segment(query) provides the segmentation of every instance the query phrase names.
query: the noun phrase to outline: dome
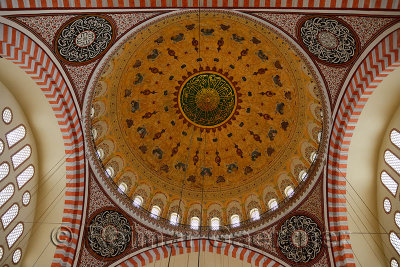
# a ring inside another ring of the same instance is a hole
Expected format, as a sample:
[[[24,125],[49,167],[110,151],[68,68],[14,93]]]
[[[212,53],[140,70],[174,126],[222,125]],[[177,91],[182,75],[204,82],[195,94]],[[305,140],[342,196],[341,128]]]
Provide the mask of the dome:
[[[286,207],[288,202],[299,197],[309,181],[314,179],[313,167],[318,160],[323,126],[323,113],[325,101],[317,80],[300,52],[286,38],[267,26],[247,17],[230,12],[204,11],[200,12],[182,12],[155,20],[143,26],[122,43],[117,51],[109,55],[95,82],[94,90],[90,96],[91,108],[89,133],[92,137],[92,156],[105,181],[119,187],[120,197],[134,208],[147,210],[149,220],[170,219],[172,213],[178,219],[180,224],[190,224],[190,217],[202,216],[201,226],[211,225],[211,218],[221,218],[221,224],[229,225],[231,215],[239,215],[241,221],[253,222],[249,212],[256,207],[265,220]],[[283,204],[270,209],[268,203],[274,199]],[[154,205],[162,211],[156,216],[150,216]],[[132,203],[138,195],[142,200],[139,205]]]

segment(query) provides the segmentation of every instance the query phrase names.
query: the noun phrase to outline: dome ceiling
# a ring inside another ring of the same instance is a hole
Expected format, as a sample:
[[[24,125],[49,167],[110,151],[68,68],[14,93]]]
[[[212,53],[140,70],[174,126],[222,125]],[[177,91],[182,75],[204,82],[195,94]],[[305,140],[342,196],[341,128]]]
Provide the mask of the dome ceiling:
[[[247,18],[230,13],[214,12],[200,12],[170,16],[153,23],[142,29],[122,46],[111,58],[107,68],[99,78],[92,104],[100,115],[92,122],[94,128],[104,125],[108,130],[104,136],[96,140],[96,147],[104,147],[108,144],[115,148],[103,160],[103,166],[116,157],[120,176],[114,180],[123,180],[124,173],[133,173],[132,183],[145,184],[153,188],[153,192],[164,192],[171,199],[183,199],[182,206],[189,206],[194,203],[220,201],[226,205],[229,201],[240,197],[243,201],[252,194],[262,200],[266,192],[284,199],[282,187],[290,185],[294,187],[299,183],[298,174],[310,167],[312,154],[318,150],[319,134],[322,129],[320,89],[304,61],[295,50],[280,36],[269,28]]]

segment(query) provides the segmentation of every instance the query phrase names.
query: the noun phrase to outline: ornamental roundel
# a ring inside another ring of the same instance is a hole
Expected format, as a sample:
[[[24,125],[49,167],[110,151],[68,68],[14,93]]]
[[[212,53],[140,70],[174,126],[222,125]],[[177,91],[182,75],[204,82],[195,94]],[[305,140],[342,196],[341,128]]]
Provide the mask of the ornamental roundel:
[[[65,62],[76,64],[89,62],[101,56],[108,48],[112,42],[115,36],[115,32],[111,22],[106,16],[95,15],[97,16],[82,16],[73,19],[59,30],[55,43],[56,52]]]
[[[322,233],[317,223],[312,219],[304,215],[295,215],[286,220],[281,226],[278,235],[277,244],[282,253],[290,260],[297,263],[306,263],[316,258],[322,247]]]
[[[298,32],[299,38],[308,51],[316,57],[320,61],[331,64],[338,65],[350,63],[358,52],[358,39],[351,29],[339,20],[329,17],[308,17],[302,22]]]
[[[203,128],[212,128],[220,126],[229,120],[235,113],[237,102],[237,95],[236,90],[229,80],[221,74],[208,71],[196,73],[185,80],[179,91],[179,96],[178,105],[180,111],[188,122],[196,126]]]
[[[132,228],[127,218],[119,212],[112,210],[105,210],[96,215],[90,222],[87,232],[87,240],[88,244],[92,250],[94,252],[99,256],[106,258],[112,258],[121,255],[125,251],[129,244],[132,236]]]

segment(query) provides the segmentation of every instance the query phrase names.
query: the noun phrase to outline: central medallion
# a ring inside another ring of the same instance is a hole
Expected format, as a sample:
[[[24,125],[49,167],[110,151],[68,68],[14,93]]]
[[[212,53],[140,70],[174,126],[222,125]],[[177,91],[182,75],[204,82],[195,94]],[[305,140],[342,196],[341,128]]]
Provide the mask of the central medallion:
[[[238,103],[236,90],[232,83],[224,76],[220,73],[209,71],[204,71],[189,76],[181,85],[178,95],[178,102],[179,110],[188,122],[200,128],[215,128],[224,124],[230,120],[234,114]]]

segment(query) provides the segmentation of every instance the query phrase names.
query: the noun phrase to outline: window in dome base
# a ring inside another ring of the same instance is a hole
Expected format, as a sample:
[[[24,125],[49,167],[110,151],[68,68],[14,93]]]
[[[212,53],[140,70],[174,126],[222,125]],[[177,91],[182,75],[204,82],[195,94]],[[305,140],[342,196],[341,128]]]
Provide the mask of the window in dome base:
[[[191,228],[191,229],[196,230],[198,230],[200,225],[200,219],[197,217],[192,217],[190,222]]]
[[[18,188],[21,189],[33,176],[35,172],[34,167],[31,165],[30,165],[18,175],[16,179],[17,179]]]
[[[259,220],[260,218],[259,210],[257,208],[253,208],[250,212],[250,216],[252,220]]]
[[[278,201],[277,203],[276,199],[272,199],[268,202],[268,206],[270,210],[276,210],[278,207]]]
[[[137,207],[140,207],[141,206],[143,202],[143,198],[140,196],[136,196],[133,202],[133,205]]]
[[[2,115],[3,121],[3,122],[7,124],[11,123],[12,119],[12,113],[10,109],[9,108],[5,108],[3,111]]]
[[[232,227],[236,227],[240,226],[240,219],[239,215],[235,214],[231,216],[231,225]]]
[[[211,222],[211,230],[216,231],[218,231],[220,227],[220,219],[216,217],[212,218],[210,222]]]
[[[392,259],[390,263],[391,267],[399,267],[397,260],[393,259]]]
[[[112,178],[113,177],[115,173],[114,174],[114,169],[110,166],[106,168],[105,173],[109,178]]]
[[[291,186],[287,186],[284,191],[287,198],[288,196],[289,198],[293,196],[294,192],[293,187]]]
[[[122,184],[121,182],[118,188],[118,191],[121,193],[125,193],[127,190],[127,185],[126,184],[122,182]]]
[[[171,213],[170,218],[170,224],[173,225],[178,225],[178,224],[180,217],[177,213]]]
[[[151,217],[157,219],[161,212],[161,208],[155,205],[155,206],[152,207],[151,213]]]

